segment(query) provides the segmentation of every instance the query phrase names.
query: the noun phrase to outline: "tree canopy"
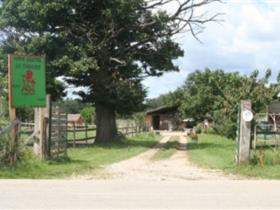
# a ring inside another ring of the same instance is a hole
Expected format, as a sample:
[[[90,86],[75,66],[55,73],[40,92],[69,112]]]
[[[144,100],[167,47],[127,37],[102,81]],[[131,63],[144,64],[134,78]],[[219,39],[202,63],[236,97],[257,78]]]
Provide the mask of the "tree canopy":
[[[202,7],[220,0],[198,0],[194,1],[184,0],[136,0],[132,1],[124,0],[93,0],[89,1],[73,0],[46,0],[42,1],[32,0],[2,0],[2,12],[0,22],[0,29],[4,34],[5,40],[1,47],[5,53],[46,54],[48,62],[48,90],[55,95],[62,94],[63,86],[54,79],[59,76],[63,76],[68,83],[87,88],[79,93],[85,102],[95,103],[97,118],[97,141],[114,139],[117,133],[115,119],[115,113],[128,113],[143,109],[142,103],[147,92],[140,82],[147,76],[159,76],[168,71],[176,71],[180,70],[172,61],[183,55],[183,51],[178,44],[172,39],[174,35],[183,31],[189,31],[197,39],[197,33],[201,32],[204,24],[216,20],[217,15],[210,16],[196,12]],[[171,13],[164,10],[170,3],[175,3],[175,10]]]
[[[173,92],[155,99],[160,101],[164,98],[166,104],[175,104],[179,105],[180,115],[183,118],[194,118],[198,123],[206,119],[212,121],[214,125],[214,129],[220,134],[233,138],[236,134],[239,105],[241,100],[250,99],[252,102],[252,108],[255,113],[266,112],[267,105],[273,100],[277,100],[280,89],[280,83],[270,84],[269,80],[271,75],[271,71],[269,68],[261,79],[258,70],[253,71],[249,76],[243,75],[238,72],[226,72],[220,69],[216,70],[205,69],[204,71],[198,70],[188,75],[184,85]],[[175,99],[171,95],[176,95]]]

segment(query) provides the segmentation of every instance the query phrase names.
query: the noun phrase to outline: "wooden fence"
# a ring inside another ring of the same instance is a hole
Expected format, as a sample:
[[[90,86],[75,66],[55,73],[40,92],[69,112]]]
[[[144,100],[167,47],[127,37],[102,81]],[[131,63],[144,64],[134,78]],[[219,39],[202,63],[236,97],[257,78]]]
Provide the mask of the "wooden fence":
[[[96,134],[96,126],[94,125],[85,125],[81,126],[80,124],[79,126],[71,124],[71,126],[68,125],[67,130],[67,140],[68,146],[74,147],[78,145],[86,145],[93,144],[95,140]],[[138,133],[145,132],[146,130],[144,125],[140,125],[135,123],[129,124],[122,123],[118,129],[119,132],[125,136],[134,135]],[[30,122],[22,122],[21,125],[21,134],[24,139],[32,134],[34,130],[34,123]],[[28,144],[32,144],[29,141]]]
[[[96,130],[95,126],[91,125],[79,126],[74,125],[70,127],[68,126],[67,134],[68,144],[69,146],[73,146],[74,147],[78,144],[85,144],[94,143],[95,138]]]
[[[77,145],[84,145],[93,144],[95,140],[96,134],[96,129],[95,125],[87,125],[83,126],[76,126],[68,127],[68,131],[67,129],[68,135],[67,134],[68,142],[68,146],[72,146],[74,147]],[[133,135],[139,133],[146,131],[145,130],[144,126],[134,125],[132,126],[119,127],[118,130],[121,133],[126,136],[131,135]]]

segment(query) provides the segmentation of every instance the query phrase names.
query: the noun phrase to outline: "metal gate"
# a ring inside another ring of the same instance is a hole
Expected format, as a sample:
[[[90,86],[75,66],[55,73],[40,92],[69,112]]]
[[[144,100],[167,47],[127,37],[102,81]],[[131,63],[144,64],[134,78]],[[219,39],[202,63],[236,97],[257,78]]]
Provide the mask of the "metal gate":
[[[67,154],[67,115],[60,106],[53,106],[50,111],[49,131],[48,142],[48,156],[51,157],[57,157],[62,155],[66,156]]]
[[[254,133],[253,144],[252,143],[253,148],[255,148],[259,146],[275,146],[280,145],[280,114],[279,114],[259,113],[261,114],[256,114],[255,119]]]

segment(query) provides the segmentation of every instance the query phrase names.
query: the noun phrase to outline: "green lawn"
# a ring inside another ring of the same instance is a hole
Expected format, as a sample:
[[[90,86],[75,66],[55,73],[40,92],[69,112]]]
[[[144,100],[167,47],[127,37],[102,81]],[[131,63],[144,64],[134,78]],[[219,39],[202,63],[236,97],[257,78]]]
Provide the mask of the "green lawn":
[[[9,167],[0,166],[0,178],[62,178],[70,176],[74,174],[80,174],[95,173],[101,166],[123,160],[138,154],[142,152],[156,144],[160,137],[159,135],[151,134],[140,134],[129,138],[121,143],[111,143],[97,144],[87,147],[81,147],[68,149],[68,158],[54,161],[39,161],[29,152],[25,155],[25,159],[19,162],[17,166]]]
[[[268,179],[280,179],[280,149],[274,151],[272,148],[264,148],[264,166],[262,167],[259,160],[260,156],[259,151],[251,151],[251,155],[250,164],[241,166],[236,166],[234,159],[235,155],[235,141],[216,135],[199,135],[199,139],[198,143],[192,142],[188,144],[188,153],[190,160],[200,166],[210,168],[217,169],[221,169],[225,171],[230,173],[239,174],[251,177],[265,178]]]
[[[161,148],[160,149],[152,158],[153,161],[156,161],[170,158],[177,150],[179,146],[179,137],[173,137]]]

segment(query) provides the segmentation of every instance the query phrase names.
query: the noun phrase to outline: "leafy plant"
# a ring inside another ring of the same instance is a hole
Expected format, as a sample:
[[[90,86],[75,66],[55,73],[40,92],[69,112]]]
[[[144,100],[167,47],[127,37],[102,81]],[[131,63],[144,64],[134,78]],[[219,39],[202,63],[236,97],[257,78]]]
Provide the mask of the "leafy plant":
[[[193,130],[190,135],[190,136],[192,140],[192,141],[196,141],[197,143],[198,139],[198,136],[196,131],[194,130]]]
[[[16,143],[15,145],[11,144],[11,140],[10,135],[6,134],[5,134],[0,135],[0,165],[13,165],[17,163],[15,162],[22,160],[25,154],[23,147],[20,144]]]
[[[90,123],[92,124],[95,120],[95,108],[93,107],[87,107],[83,108],[80,112],[80,113],[83,119],[86,123]]]
[[[278,84],[267,86],[272,71],[269,68],[263,78],[259,78],[259,73],[257,70],[252,72],[250,76],[242,75],[238,72],[226,72],[223,70],[214,70],[206,69],[202,71],[197,70],[189,75],[181,89],[183,89],[184,94],[182,95],[180,109],[184,117],[191,117],[201,123],[206,117],[210,118],[213,123],[214,130],[218,133],[233,139],[236,135],[237,125],[237,120],[240,101],[244,99],[249,99],[252,101],[253,111],[257,113],[265,109],[270,102],[276,99],[280,89],[280,85]]]

